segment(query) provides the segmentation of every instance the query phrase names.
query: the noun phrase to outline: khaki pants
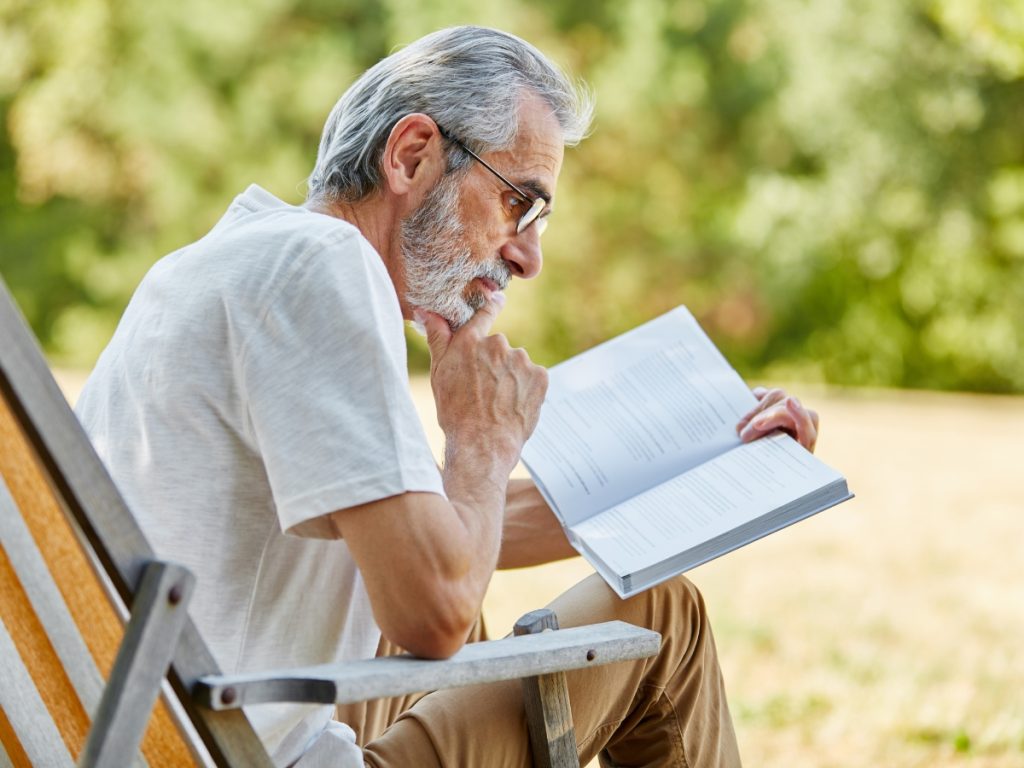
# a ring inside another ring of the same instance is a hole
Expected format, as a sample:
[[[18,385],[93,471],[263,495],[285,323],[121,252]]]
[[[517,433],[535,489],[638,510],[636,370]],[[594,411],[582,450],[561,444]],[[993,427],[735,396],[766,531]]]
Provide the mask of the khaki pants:
[[[623,602],[595,574],[574,587],[551,603],[562,627],[619,619],[663,633],[662,649],[656,657],[567,672],[573,721],[583,766],[600,754],[603,766],[740,766],[740,761],[711,630],[699,591],[682,576]],[[532,764],[519,680],[338,707],[338,718],[352,726],[364,746],[366,765],[379,768],[528,766]],[[399,651],[383,640],[378,656]],[[485,639],[485,629],[478,625],[472,640]]]

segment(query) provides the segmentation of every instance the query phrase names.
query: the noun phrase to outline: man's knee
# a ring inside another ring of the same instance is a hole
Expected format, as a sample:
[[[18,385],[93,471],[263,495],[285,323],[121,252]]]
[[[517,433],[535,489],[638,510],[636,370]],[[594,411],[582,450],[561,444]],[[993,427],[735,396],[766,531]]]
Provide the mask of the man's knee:
[[[703,654],[702,646],[709,642],[710,630],[704,599],[698,588],[687,578],[680,576],[662,583],[649,591],[650,611],[652,622],[649,628],[662,633],[662,653],[669,652],[674,648],[673,654],[685,658]]]
[[[699,589],[689,580],[682,575],[661,583],[623,602],[623,607],[627,615],[633,617],[624,620],[658,631],[668,630],[679,625],[699,630],[707,622],[705,604]]]
[[[660,632],[663,637],[663,646],[666,642],[691,644],[707,633],[708,620],[703,598],[697,587],[685,577],[681,576],[668,580],[626,600],[620,599],[597,574],[587,578],[555,601],[552,605],[562,626],[575,626],[602,621],[619,620]]]
[[[630,606],[632,615],[623,619],[661,633],[662,639],[659,654],[645,662],[645,678],[649,684],[657,686],[674,686],[675,697],[684,695],[678,691],[688,690],[687,696],[695,696],[705,685],[705,676],[709,674],[716,680],[720,680],[715,645],[703,597],[697,587],[689,580],[681,576],[668,580],[626,602],[638,601],[640,605]]]

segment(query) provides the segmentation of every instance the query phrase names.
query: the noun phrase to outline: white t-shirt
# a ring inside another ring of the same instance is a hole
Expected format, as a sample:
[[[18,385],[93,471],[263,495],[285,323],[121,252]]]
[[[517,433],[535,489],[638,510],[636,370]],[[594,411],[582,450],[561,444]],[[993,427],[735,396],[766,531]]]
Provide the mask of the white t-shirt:
[[[373,657],[380,637],[362,580],[346,545],[326,522],[325,513],[409,491],[443,492],[442,482],[409,394],[402,318],[395,291],[379,255],[354,227],[343,221],[284,203],[252,185],[204,238],[161,259],[144,278],[78,400],[77,413],[158,556],[187,565],[198,579],[189,611],[225,673]],[[328,728],[333,706],[261,705],[245,710],[279,765],[292,762],[322,735],[337,743],[338,725]]]

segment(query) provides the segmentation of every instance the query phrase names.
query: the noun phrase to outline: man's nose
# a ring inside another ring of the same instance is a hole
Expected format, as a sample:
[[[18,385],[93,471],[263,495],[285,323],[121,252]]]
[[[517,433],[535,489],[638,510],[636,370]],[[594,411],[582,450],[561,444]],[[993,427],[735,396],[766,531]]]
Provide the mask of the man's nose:
[[[531,225],[522,232],[517,234],[505,244],[501,251],[501,256],[508,266],[513,276],[525,279],[534,278],[542,269],[542,253],[539,232],[536,226]]]

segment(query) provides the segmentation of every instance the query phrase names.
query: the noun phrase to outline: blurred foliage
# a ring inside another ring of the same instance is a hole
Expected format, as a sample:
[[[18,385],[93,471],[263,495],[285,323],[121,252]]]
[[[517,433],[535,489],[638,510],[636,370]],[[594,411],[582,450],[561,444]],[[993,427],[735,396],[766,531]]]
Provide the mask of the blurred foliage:
[[[292,203],[300,201],[325,115],[356,74],[399,45],[443,25],[478,22],[518,33],[588,80],[599,98],[594,135],[566,156],[554,225],[544,239],[548,267],[537,281],[512,288],[501,329],[545,364],[554,362],[683,302],[690,306],[731,360],[747,375],[862,384],[1024,393],[1024,0],[590,0],[530,0],[517,4],[487,0],[245,0],[154,2],[146,0],[0,1],[0,271],[55,361],[89,366],[105,343],[135,285],[155,259],[206,232],[234,195],[255,181]]]

